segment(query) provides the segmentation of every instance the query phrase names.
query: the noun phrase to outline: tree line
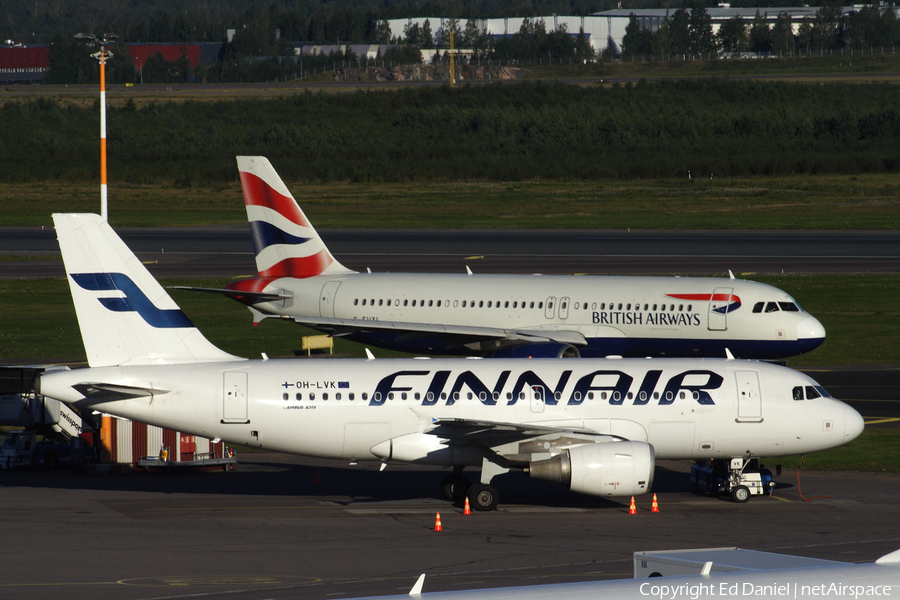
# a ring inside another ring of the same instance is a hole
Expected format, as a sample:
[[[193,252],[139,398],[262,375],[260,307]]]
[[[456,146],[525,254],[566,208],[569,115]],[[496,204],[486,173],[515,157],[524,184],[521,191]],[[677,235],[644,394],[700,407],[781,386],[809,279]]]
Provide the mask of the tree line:
[[[110,179],[123,184],[209,185],[235,179],[234,155],[267,155],[287,179],[324,182],[356,181],[399,182],[438,180],[580,180],[701,176],[734,177],[803,174],[897,173],[900,169],[900,97],[889,84],[814,84],[708,79],[652,82],[591,88],[556,83],[422,88],[336,94],[306,93],[276,98],[151,103],[141,106],[112,97],[107,119]],[[99,180],[99,103],[85,107],[44,98],[6,101],[2,107],[4,127],[0,129],[0,182]]]
[[[768,15],[765,8],[758,8],[753,19],[749,21],[738,15],[720,25],[718,32],[714,36],[711,20],[705,6],[700,4],[678,8],[655,30],[641,23],[632,12],[622,44],[624,58],[647,57],[665,59],[674,55],[714,55],[720,51],[732,55],[746,52],[781,56],[817,54],[847,50],[871,50],[875,48],[892,48],[900,43],[900,24],[892,7],[883,10],[874,5],[865,5],[851,13],[843,14],[839,6],[824,6],[817,10],[814,17],[804,17],[798,24],[785,12],[779,13],[771,26],[766,19]]]

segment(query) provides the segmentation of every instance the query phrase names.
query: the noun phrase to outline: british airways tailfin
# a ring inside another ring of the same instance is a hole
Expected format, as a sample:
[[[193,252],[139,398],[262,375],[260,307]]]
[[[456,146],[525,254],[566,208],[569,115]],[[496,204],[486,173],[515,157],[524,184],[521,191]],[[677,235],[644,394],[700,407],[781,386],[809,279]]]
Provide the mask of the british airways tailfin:
[[[219,350],[202,335],[121,239],[98,214],[53,214],[54,224],[88,360],[90,367],[230,361],[241,359]]]
[[[245,203],[252,235],[259,278],[275,279],[281,277],[305,278],[325,274],[353,273],[333,257],[269,161],[264,157],[237,156],[237,160]]]

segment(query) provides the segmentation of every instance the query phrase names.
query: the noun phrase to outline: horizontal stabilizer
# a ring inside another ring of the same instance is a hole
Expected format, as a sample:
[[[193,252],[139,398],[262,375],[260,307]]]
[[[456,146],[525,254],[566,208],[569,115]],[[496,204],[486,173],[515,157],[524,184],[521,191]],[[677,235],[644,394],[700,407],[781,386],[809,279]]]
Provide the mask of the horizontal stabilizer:
[[[90,404],[107,402],[121,400],[143,398],[151,399],[155,395],[167,394],[170,390],[144,388],[140,387],[103,383],[83,383],[72,386],[88,400]]]
[[[293,297],[289,294],[283,294],[245,291],[220,288],[205,288],[185,286],[170,286],[170,289],[189,291],[220,294],[233,299],[248,299],[250,304],[287,299]]]

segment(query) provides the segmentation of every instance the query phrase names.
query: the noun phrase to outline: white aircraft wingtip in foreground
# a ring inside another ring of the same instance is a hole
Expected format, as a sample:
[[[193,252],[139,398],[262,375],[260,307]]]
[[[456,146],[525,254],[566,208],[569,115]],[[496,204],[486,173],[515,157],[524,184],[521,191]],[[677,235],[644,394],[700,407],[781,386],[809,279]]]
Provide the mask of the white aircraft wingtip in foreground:
[[[754,458],[804,453],[838,446],[855,438],[863,429],[863,419],[849,406],[833,398],[808,376],[777,365],[741,360],[711,359],[506,359],[484,360],[436,359],[286,359],[248,360],[221,352],[200,333],[109,226],[98,215],[53,215],[90,368],[42,373],[35,391],[85,410],[97,411],[227,442],[304,455],[347,460],[397,461],[453,467],[442,487],[447,499],[469,497],[475,510],[492,510],[499,500],[492,478],[517,468],[533,477],[561,482],[571,490],[604,497],[639,495],[651,489],[656,458],[717,459],[736,478]],[[480,481],[472,486],[462,472],[465,467],[481,467]]]

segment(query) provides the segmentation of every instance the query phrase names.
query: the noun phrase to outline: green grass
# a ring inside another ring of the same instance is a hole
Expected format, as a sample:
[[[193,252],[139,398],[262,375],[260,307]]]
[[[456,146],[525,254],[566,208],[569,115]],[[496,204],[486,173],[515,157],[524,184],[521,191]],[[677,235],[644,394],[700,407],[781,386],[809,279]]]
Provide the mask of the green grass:
[[[810,454],[805,456],[791,456],[763,461],[770,467],[780,463],[785,470],[793,470],[799,468],[803,470],[834,471],[895,472],[900,472],[900,430],[882,428],[880,429],[867,429],[855,440],[837,448]]]
[[[366,183],[312,184],[294,181],[286,183],[316,227],[492,228],[791,229],[833,230],[840,229],[900,229],[900,174],[803,176],[726,179],[706,174],[690,179],[574,182],[534,181],[501,183],[483,182],[439,182],[402,184]],[[212,186],[109,185],[110,221],[114,226],[159,226],[246,223],[242,194],[236,180]],[[0,225],[51,227],[52,212],[99,212],[99,185],[44,183],[6,185],[0,194]]]

